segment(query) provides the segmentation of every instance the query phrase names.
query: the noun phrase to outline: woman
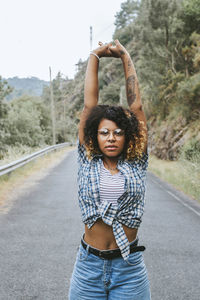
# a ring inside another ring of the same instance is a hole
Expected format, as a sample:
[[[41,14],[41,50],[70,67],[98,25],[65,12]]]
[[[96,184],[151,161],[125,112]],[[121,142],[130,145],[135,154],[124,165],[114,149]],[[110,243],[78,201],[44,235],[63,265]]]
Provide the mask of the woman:
[[[85,225],[85,230],[78,253],[71,280],[69,295],[69,300],[96,300],[100,299],[119,300],[150,300],[149,282],[147,277],[147,273],[142,254],[145,249],[144,245],[139,247],[137,233],[140,225],[144,207],[145,180],[147,164],[147,134],[146,121],[141,101],[137,77],[130,55],[117,39],[115,45],[99,43],[99,47],[90,53],[86,74],[85,83],[84,106],[80,121],[79,132],[78,160],[79,164],[78,178],[79,188],[79,202],[82,214],[82,218]],[[122,59],[126,83],[127,99],[130,110],[114,106],[98,105],[98,65],[101,57],[114,57]]]

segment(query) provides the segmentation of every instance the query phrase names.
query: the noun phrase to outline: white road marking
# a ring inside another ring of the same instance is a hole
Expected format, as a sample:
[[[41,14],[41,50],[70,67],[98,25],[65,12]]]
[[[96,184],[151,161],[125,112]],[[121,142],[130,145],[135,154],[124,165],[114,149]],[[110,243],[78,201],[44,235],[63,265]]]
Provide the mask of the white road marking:
[[[174,198],[178,201],[184,206],[191,210],[192,211],[197,215],[200,216],[200,213],[198,212],[190,206],[182,201],[181,199],[168,190],[167,190],[160,184],[151,178],[151,179],[154,183],[158,185],[164,190],[168,193]]]
[[[169,191],[167,189],[166,191],[173,197],[183,205],[192,211],[199,216],[200,216],[200,213],[199,213],[194,209],[192,207],[185,203],[178,197]]]

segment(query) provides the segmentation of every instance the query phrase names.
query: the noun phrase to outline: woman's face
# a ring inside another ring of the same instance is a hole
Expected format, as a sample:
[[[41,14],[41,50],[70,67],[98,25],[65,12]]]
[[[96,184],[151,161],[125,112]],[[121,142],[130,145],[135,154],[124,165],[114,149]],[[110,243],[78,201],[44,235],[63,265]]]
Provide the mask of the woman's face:
[[[103,119],[100,123],[98,127],[97,137],[99,148],[104,155],[108,157],[115,157],[119,156],[122,152],[124,148],[125,142],[125,134],[123,130],[118,127],[116,123],[112,121],[107,119]]]

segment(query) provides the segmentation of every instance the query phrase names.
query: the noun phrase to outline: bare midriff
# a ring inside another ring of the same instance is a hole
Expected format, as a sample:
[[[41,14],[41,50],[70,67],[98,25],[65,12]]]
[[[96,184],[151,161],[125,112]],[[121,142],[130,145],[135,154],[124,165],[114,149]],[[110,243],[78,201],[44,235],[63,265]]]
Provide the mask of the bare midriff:
[[[84,238],[85,242],[91,246],[100,250],[106,250],[118,248],[118,246],[116,243],[115,238],[113,232],[112,226],[110,226],[106,224],[101,220],[103,219],[98,219],[93,226],[89,229],[88,228],[86,224],[85,227],[85,233]],[[129,242],[131,242],[136,239],[138,229],[136,228],[130,228],[124,225],[122,225]]]

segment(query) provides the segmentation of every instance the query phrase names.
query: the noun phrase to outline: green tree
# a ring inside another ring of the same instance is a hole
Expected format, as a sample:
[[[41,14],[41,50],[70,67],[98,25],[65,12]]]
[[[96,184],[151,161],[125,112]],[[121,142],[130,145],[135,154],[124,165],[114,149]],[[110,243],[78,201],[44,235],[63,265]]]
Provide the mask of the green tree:
[[[183,5],[182,18],[184,22],[184,31],[189,35],[191,35],[194,31],[198,33],[200,33],[200,4],[199,0],[183,0]]]
[[[8,113],[9,127],[9,137],[7,137],[6,142],[10,146],[14,145],[16,146],[21,145],[25,145],[31,147],[36,147],[43,146],[49,143],[51,139],[50,124],[50,113],[48,107],[47,108],[39,97],[23,96],[23,97],[13,100],[10,105],[10,109]]]
[[[115,22],[116,27],[114,35],[114,39],[119,39],[122,44],[125,45],[130,42],[130,39],[133,38],[134,34],[134,28],[133,24],[134,24],[139,12],[140,6],[140,1],[134,0],[126,0],[128,1],[122,3],[120,12],[116,13],[116,17]]]
[[[116,13],[116,17],[115,15],[116,21],[115,19],[116,30],[124,28],[134,21],[137,18],[140,6],[140,1],[134,0],[129,0],[127,1],[122,3],[120,12]]]
[[[8,85],[7,81],[3,80],[1,76],[0,77],[0,159],[4,158],[3,157],[3,154],[6,150],[6,146],[5,141],[8,135],[9,135],[8,128],[8,119],[7,117],[9,109],[8,103],[5,101],[5,97],[11,93],[12,92],[12,88]]]
[[[56,143],[61,143],[67,141],[73,141],[76,133],[77,126],[78,120],[77,113],[80,109],[81,105],[83,102],[83,89],[84,79],[83,72],[80,71],[87,65],[84,63],[79,66],[79,71],[76,78],[74,81],[67,78],[63,78],[61,73],[59,72],[56,77],[52,82],[55,108],[56,128]],[[50,88],[45,86],[42,97],[46,105],[50,108]],[[79,81],[78,77],[82,78]]]

